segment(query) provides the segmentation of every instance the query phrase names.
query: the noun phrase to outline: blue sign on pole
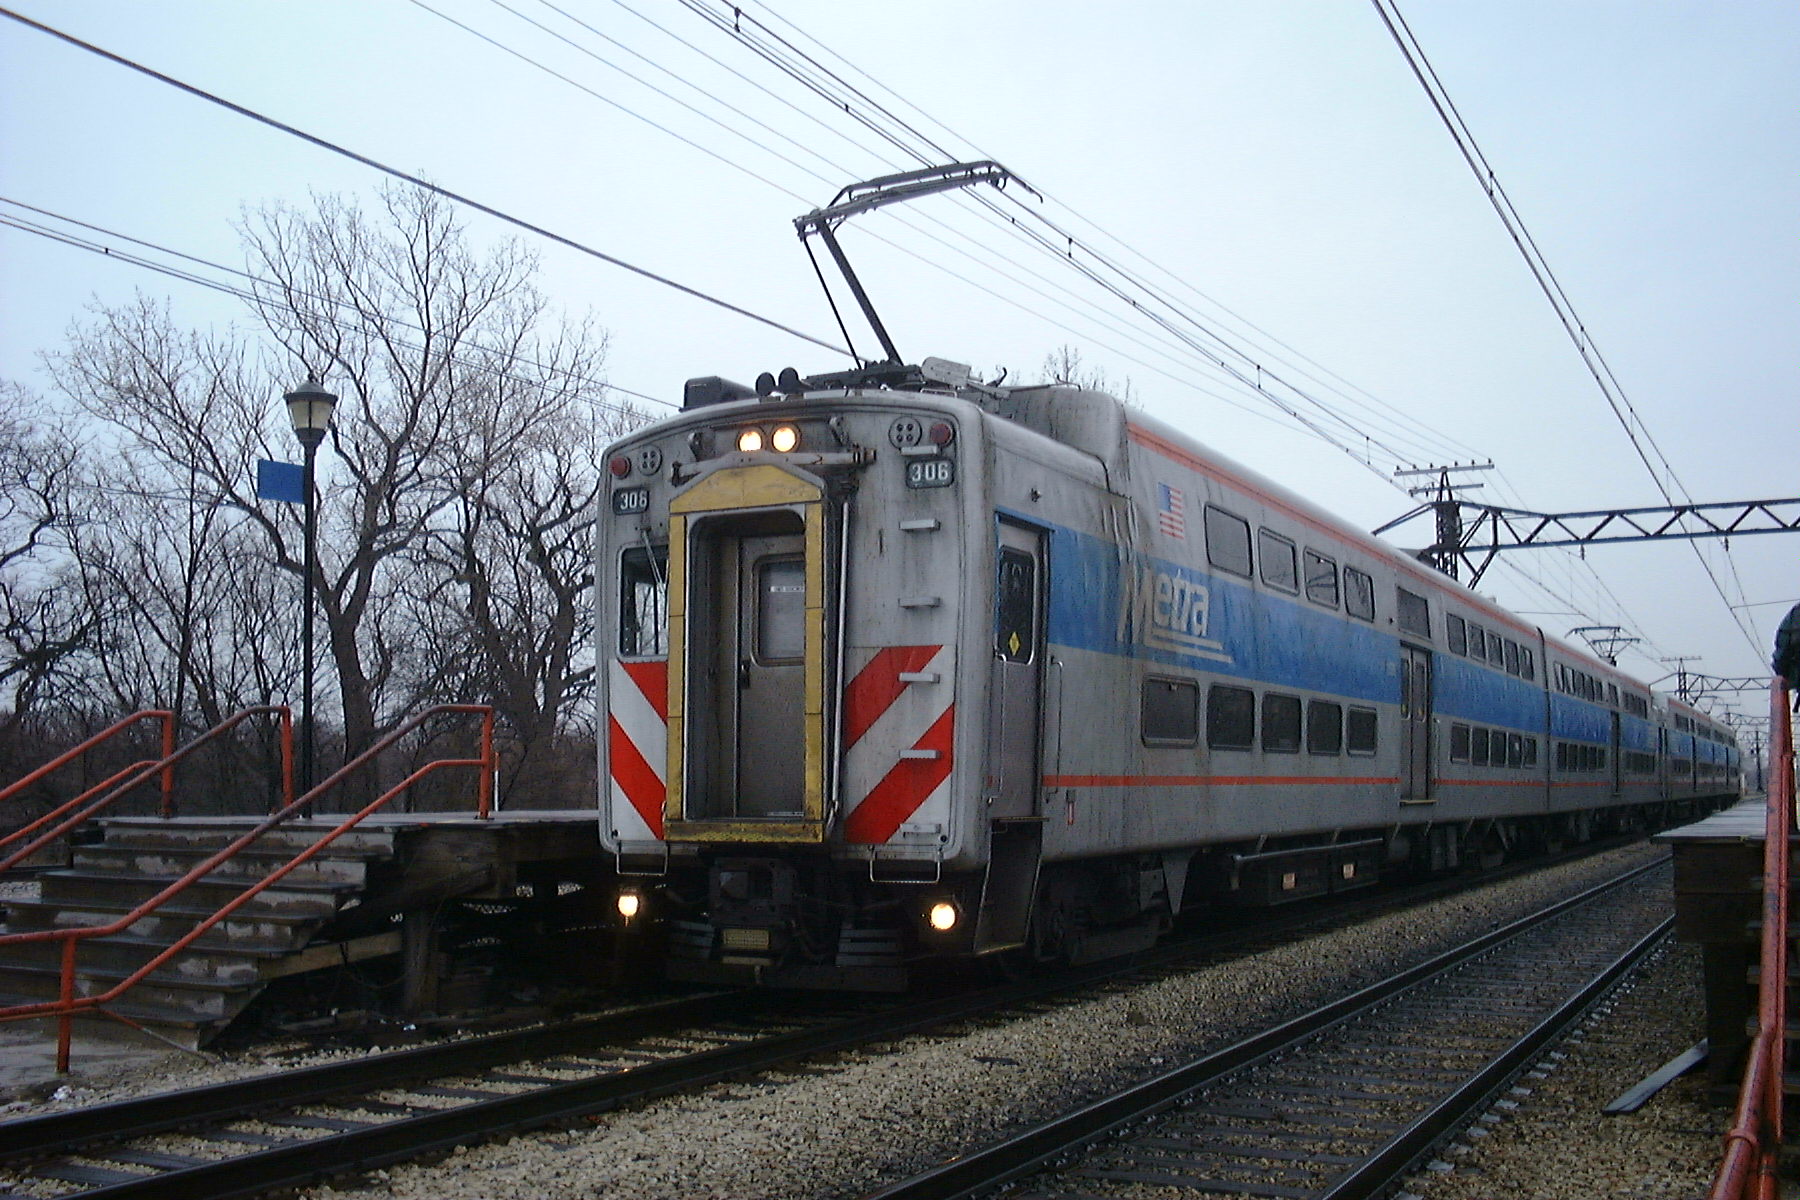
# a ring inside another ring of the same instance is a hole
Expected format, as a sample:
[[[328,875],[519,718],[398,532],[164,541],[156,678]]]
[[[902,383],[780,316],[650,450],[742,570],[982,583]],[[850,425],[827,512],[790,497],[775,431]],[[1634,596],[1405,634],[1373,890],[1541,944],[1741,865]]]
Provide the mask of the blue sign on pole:
[[[304,471],[301,465],[258,459],[257,464],[257,498],[294,503],[304,503]]]

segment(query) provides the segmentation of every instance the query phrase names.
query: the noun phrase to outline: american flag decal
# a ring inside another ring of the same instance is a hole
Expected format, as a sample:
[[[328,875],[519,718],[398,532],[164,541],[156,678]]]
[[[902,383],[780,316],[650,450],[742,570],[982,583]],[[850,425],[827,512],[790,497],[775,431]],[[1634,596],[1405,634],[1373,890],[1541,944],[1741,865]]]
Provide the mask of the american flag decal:
[[[1164,535],[1185,541],[1185,498],[1181,490],[1159,482],[1157,486],[1157,518],[1159,528]]]

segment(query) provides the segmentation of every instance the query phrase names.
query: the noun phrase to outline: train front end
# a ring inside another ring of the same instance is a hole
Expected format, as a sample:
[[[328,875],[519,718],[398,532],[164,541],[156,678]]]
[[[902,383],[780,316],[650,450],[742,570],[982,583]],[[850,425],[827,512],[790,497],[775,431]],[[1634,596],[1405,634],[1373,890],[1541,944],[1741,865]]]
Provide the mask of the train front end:
[[[597,631],[601,700],[601,837],[619,866],[618,914],[629,936],[658,939],[671,978],[711,982],[880,990],[906,986],[909,962],[969,948],[979,879],[959,816],[958,643],[972,575],[962,537],[980,433],[977,411],[944,386],[933,392],[870,388],[854,377],[788,378],[782,390],[751,390],[716,378],[690,381],[682,414],[625,438],[608,452],[609,500],[598,521]]]

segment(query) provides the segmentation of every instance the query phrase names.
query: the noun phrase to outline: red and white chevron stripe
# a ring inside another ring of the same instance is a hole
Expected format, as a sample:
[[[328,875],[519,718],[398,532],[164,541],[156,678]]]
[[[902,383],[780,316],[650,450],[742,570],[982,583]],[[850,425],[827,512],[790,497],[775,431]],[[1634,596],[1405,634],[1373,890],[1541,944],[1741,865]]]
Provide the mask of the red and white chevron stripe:
[[[954,649],[945,645],[851,648],[852,677],[845,688],[843,789],[846,842],[880,844],[891,840],[906,822],[933,822],[948,829],[954,719],[953,689]],[[667,747],[667,662],[625,662],[614,659],[609,668],[608,725],[610,813],[618,838],[628,841],[661,840],[664,832],[663,812]]]
[[[851,678],[845,689],[844,708],[842,797],[845,814],[844,841],[877,845],[891,840],[905,823],[934,822],[946,830],[949,826],[949,779],[953,763],[954,706],[953,701],[954,649],[946,645],[849,648]],[[901,679],[902,675],[935,677],[935,681]]]
[[[637,841],[662,838],[667,748],[667,693],[668,665],[666,661],[626,662],[614,659],[610,665],[608,685],[608,749],[611,824],[620,840]]]

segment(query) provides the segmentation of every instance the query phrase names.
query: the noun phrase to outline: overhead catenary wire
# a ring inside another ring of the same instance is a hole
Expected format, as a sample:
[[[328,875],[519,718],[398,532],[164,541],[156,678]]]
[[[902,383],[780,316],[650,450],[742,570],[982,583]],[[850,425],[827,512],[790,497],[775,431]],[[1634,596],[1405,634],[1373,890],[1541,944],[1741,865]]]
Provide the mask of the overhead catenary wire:
[[[1370,0],[1486,196],[1600,390],[1604,400],[1666,503],[1673,505],[1691,498],[1577,313],[1574,305],[1518,212],[1425,53],[1393,0]],[[1733,603],[1702,547],[1691,542],[1692,550],[1735,625],[1754,653],[1760,654],[1762,644]],[[1729,552],[1725,551],[1741,599],[1745,597]]]
[[[257,295],[254,291],[116,248],[7,213],[0,213],[0,224],[237,298],[251,305],[267,305],[267,298]],[[258,285],[276,288],[274,281],[231,267],[0,195],[0,202],[82,229],[241,278]],[[509,349],[506,355],[518,362],[564,378],[579,385],[621,394],[672,409],[679,404],[533,359]],[[368,312],[343,299],[323,297],[302,290],[295,293],[305,299],[352,309],[361,317],[423,334],[422,327],[390,315]],[[450,354],[450,360],[462,367],[528,385],[535,383],[495,366]],[[595,406],[630,419],[641,415],[627,405],[600,400]],[[395,344],[420,353],[427,350],[422,344],[395,337]],[[356,327],[348,320],[327,316],[324,320],[347,332]]]
[[[583,254],[617,267],[701,301],[848,357],[848,349],[667,277],[515,215],[362,154],[180,80],[2,6],[0,15],[188,94],[350,160]]]

